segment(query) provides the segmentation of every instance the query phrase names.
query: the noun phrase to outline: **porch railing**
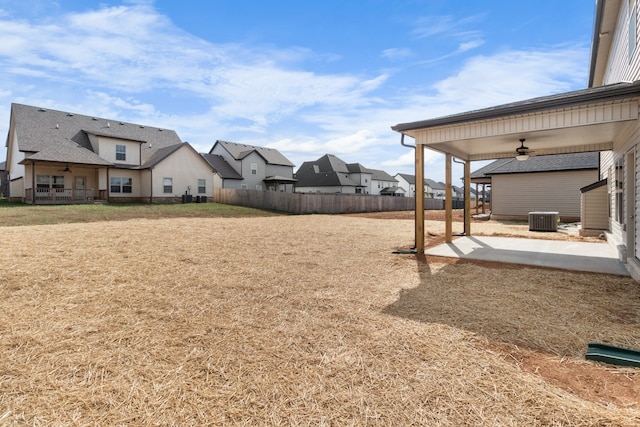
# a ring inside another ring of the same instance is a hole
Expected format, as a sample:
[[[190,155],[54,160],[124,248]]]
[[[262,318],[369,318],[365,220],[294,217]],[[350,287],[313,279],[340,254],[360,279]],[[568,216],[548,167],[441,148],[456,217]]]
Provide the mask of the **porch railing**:
[[[35,188],[35,203],[89,203],[97,199],[98,192],[94,189],[78,189],[62,188],[58,189],[46,188]],[[27,202],[33,202],[33,189],[26,189],[26,196]]]

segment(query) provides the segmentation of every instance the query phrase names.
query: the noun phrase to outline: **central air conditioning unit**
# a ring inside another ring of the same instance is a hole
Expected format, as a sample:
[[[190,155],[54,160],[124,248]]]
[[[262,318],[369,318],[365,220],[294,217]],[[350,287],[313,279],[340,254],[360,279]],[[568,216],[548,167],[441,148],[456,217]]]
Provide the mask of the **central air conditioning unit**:
[[[529,224],[529,231],[539,231],[556,232],[558,228],[558,218],[559,212],[531,212],[528,214]]]

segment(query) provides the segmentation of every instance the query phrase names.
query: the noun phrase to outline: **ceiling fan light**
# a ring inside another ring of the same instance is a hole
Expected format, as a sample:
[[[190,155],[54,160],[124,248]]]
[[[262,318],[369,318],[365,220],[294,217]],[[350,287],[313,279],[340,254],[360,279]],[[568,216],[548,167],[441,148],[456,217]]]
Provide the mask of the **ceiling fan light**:
[[[526,153],[518,153],[515,158],[519,161],[523,161],[528,159],[529,157],[530,156]]]

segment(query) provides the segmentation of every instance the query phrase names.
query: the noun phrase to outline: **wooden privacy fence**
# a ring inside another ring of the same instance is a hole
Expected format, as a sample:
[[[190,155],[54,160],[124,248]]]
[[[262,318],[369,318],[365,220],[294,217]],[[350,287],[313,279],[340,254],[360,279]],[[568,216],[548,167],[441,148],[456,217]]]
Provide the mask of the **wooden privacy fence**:
[[[333,214],[367,212],[415,210],[415,198],[345,194],[321,194],[291,193],[255,190],[214,189],[214,201],[219,203],[257,208],[261,209],[285,212],[295,214]],[[444,209],[444,200],[438,199],[425,199],[425,209]]]

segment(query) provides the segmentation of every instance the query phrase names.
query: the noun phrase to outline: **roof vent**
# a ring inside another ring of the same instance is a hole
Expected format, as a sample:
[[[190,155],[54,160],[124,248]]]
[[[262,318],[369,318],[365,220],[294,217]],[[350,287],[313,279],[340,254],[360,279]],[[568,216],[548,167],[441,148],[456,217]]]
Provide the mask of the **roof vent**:
[[[107,122],[107,127],[110,128],[110,122]]]
[[[141,125],[140,124],[140,128],[145,128],[145,126]]]
[[[125,123],[124,122],[120,122],[120,125],[124,125]]]
[[[164,130],[162,129],[157,129],[161,132]]]
[[[75,114],[72,113],[67,113],[67,116],[71,117]]]
[[[59,124],[56,124],[55,128],[58,129],[59,129]]]
[[[92,120],[96,121],[99,119],[97,117],[93,117]]]
[[[47,110],[43,108],[40,108],[39,111],[44,112],[48,111]]]

